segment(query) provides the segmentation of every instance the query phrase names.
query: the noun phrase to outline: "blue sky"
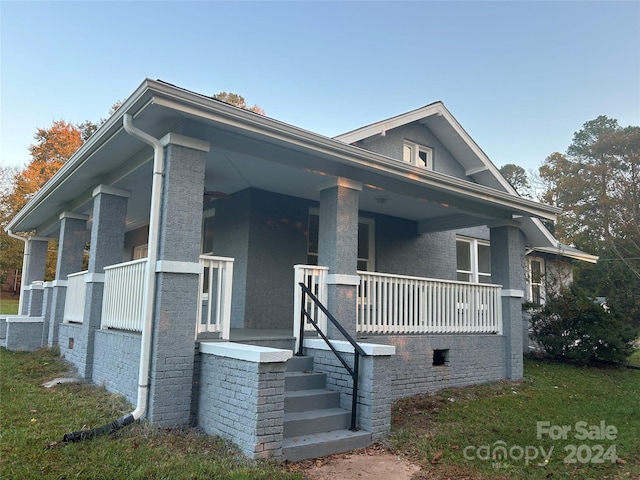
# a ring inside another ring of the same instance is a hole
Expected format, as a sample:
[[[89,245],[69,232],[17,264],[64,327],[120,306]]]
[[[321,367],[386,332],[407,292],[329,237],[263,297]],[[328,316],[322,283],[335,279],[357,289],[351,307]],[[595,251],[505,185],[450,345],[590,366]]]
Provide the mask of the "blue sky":
[[[59,118],[75,123],[104,118],[112,104],[129,96],[145,78],[160,79],[209,96],[224,90],[242,94],[249,104],[259,104],[269,116],[329,137],[441,100],[497,166],[512,162],[535,170],[552,151],[565,151],[581,124],[602,114],[619,120],[621,125],[640,125],[640,2],[461,1],[439,2],[239,2],[10,1],[0,0],[0,165],[25,165],[36,127],[46,127]]]

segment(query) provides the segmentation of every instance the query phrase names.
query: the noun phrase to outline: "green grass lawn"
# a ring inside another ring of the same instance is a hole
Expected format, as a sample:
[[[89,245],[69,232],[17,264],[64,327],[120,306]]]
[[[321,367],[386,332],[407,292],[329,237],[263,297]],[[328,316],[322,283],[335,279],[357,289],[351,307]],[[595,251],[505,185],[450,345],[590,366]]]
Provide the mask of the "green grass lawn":
[[[580,367],[526,358],[524,382],[500,382],[483,386],[445,390],[433,395],[425,395],[399,401],[393,409],[394,434],[392,445],[418,462],[436,478],[456,472],[474,478],[530,478],[535,479],[558,478],[592,479],[611,478],[640,478],[640,370]]]
[[[0,477],[7,479],[148,479],[302,479],[300,475],[289,473],[279,465],[263,461],[249,461],[232,446],[217,438],[199,433],[194,430],[159,430],[137,423],[112,435],[45,450],[47,444],[60,441],[64,433],[105,425],[132,409],[121,397],[107,393],[103,388],[84,384],[63,384],[50,389],[41,388],[42,383],[65,373],[65,366],[56,354],[46,350],[33,353],[10,352],[0,347],[1,388],[0,443]]]
[[[4,298],[4,297],[0,299],[0,314],[17,314],[18,310],[19,299],[18,297],[12,298]]]
[[[398,453],[421,465],[420,478],[515,479],[561,479],[640,478],[640,371],[628,369],[595,369],[527,359],[525,363],[525,380],[521,382],[500,382],[481,386],[445,390],[433,395],[422,395],[398,402],[393,408],[393,433],[388,443]],[[201,434],[194,430],[162,430],[135,423],[113,435],[47,449],[46,444],[60,441],[64,433],[103,425],[130,411],[131,407],[121,397],[107,393],[103,388],[84,384],[63,384],[47,390],[39,385],[66,372],[66,367],[58,355],[47,350],[32,353],[10,352],[0,347],[0,477],[10,479],[108,478],[147,479],[303,479],[299,473],[292,472],[289,466],[271,462],[247,460],[231,445],[217,438]],[[576,423],[583,421],[588,425],[616,427],[615,438],[596,440],[576,440]],[[548,426],[570,426],[566,439],[552,439],[546,433],[537,439],[537,422],[548,422]],[[503,460],[490,457],[503,445],[512,456]],[[525,450],[531,458],[536,447],[537,457],[524,461]],[[545,463],[540,448],[551,459]]]

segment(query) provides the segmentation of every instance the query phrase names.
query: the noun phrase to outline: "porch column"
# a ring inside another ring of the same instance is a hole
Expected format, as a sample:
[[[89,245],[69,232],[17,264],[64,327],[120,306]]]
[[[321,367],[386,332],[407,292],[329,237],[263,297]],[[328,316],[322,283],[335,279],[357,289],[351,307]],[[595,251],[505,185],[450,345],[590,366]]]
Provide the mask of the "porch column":
[[[513,221],[506,221],[490,225],[491,259],[491,275],[492,283],[502,285],[502,312],[503,334],[505,338],[505,370],[507,378],[517,380],[523,378],[523,364],[522,311],[525,283],[525,238],[519,227],[519,222]]]
[[[67,286],[67,275],[81,271],[83,260],[84,247],[89,238],[87,227],[88,216],[71,212],[64,212],[59,216],[60,224],[58,251],[55,279],[51,284],[50,301],[47,309],[49,313],[45,320],[45,333],[48,337],[47,343],[50,347],[57,345],[59,327],[63,320]]]
[[[165,147],[164,175],[157,261],[156,266],[155,298],[151,352],[149,400],[147,418],[153,425],[162,427],[188,425],[191,421],[191,403],[195,346],[195,336],[200,267],[199,260],[201,241],[202,213],[206,152],[210,150],[207,142],[171,133],[160,140]]]
[[[19,314],[36,317],[42,315],[43,287],[48,247],[49,238],[39,237],[29,237],[25,250],[24,269],[22,281],[23,288],[21,293],[24,297],[21,302],[22,308]]]
[[[93,372],[94,338],[95,331],[100,328],[103,295],[104,289],[104,267],[123,262],[124,239],[128,199],[130,192],[101,184],[93,190],[93,224],[91,230],[91,244],[89,256],[88,272],[85,277],[86,287],[85,303],[82,328],[82,339],[87,343],[80,348],[84,347],[84,361],[80,363],[85,368],[78,368],[79,372],[85,379],[90,379]]]
[[[338,178],[322,188],[320,194],[319,227],[318,264],[329,268],[327,291],[328,309],[342,325],[349,334],[356,338],[356,307],[359,278],[357,274],[359,193],[362,189],[362,183],[344,178]],[[334,339],[344,338],[329,321],[327,328],[328,337]]]

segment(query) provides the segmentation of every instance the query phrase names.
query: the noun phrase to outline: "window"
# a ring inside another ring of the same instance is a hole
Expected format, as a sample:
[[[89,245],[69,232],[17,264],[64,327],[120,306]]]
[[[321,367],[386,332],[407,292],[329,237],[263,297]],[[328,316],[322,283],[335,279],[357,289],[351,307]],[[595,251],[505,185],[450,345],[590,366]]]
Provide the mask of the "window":
[[[203,212],[202,233],[202,253],[211,255],[213,251],[214,231],[214,226],[215,208]]]
[[[537,305],[542,305],[544,302],[544,290],[543,281],[545,270],[544,258],[529,258],[528,265],[529,301]]]
[[[146,258],[148,255],[148,244],[143,244],[145,245],[141,245],[134,247],[133,252],[133,260],[137,260],[139,259]]]
[[[490,255],[490,246],[489,242],[481,240],[458,237],[456,241],[457,276],[457,280],[466,282],[490,284],[491,280]]]
[[[403,149],[403,161],[417,166],[429,169],[433,169],[433,151],[431,148],[419,145],[415,143],[405,142]]]
[[[357,269],[364,271],[375,271],[374,260],[374,220],[367,218],[359,218],[358,229],[358,252]],[[310,265],[318,265],[319,223],[319,213],[318,209],[314,208],[309,211],[309,228],[307,254],[307,263]]]

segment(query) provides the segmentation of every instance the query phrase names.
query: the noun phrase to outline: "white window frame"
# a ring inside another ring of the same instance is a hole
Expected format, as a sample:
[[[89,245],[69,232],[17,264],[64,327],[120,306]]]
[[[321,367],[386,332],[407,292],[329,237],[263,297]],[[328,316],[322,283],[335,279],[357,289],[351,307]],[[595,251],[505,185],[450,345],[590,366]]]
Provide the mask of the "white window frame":
[[[460,273],[471,276],[470,281],[472,283],[480,283],[480,277],[488,278],[488,282],[482,282],[482,284],[491,284],[491,272],[487,273],[479,271],[479,262],[478,264],[479,256],[479,246],[491,247],[489,241],[468,237],[456,236],[456,276]],[[458,269],[457,260],[457,242],[465,242],[470,244],[470,264],[471,270],[464,270]]]
[[[540,257],[527,257],[527,267],[528,301],[534,303],[541,305],[545,304],[546,297],[545,284],[544,280],[546,272],[546,263],[544,258]],[[534,282],[533,273],[533,263],[536,262],[540,264],[540,278],[538,282]],[[535,302],[534,293],[534,287],[539,287],[539,303]]]
[[[403,146],[402,160],[407,163],[431,170],[433,169],[433,149],[429,147],[405,140]],[[420,157],[420,153],[424,153],[426,157],[425,165],[422,165],[422,161]]]
[[[369,258],[364,258],[358,257],[357,262],[366,262],[366,271],[375,271],[375,220],[367,217],[359,217],[358,220],[359,225],[364,224],[368,225],[369,233],[369,243],[368,241]],[[309,207],[309,218],[314,215],[319,217],[319,208],[315,207]],[[318,252],[309,252],[309,238],[307,241],[307,258],[311,257],[315,257],[317,263]]]
[[[210,209],[203,211],[202,219],[201,238],[201,250],[202,254],[207,254],[212,255],[212,252],[208,252],[204,251],[206,242],[206,232],[207,220],[213,217],[215,217],[216,211],[215,207]]]

